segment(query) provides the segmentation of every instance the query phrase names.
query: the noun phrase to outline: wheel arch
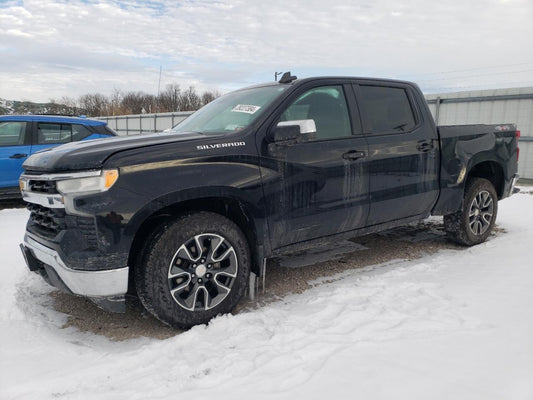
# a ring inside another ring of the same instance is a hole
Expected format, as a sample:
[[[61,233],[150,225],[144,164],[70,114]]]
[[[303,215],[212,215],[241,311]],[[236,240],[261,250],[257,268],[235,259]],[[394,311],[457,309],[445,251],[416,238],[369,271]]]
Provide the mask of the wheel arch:
[[[477,163],[471,166],[469,170],[465,179],[465,183],[470,179],[475,177],[487,179],[491,182],[495,189],[499,199],[503,198],[505,186],[505,180],[504,169],[502,165],[496,161],[490,160],[485,160]]]
[[[237,196],[234,188],[212,188],[202,194],[196,193],[176,193],[156,200],[147,205],[134,216],[128,227],[135,232],[128,256],[128,265],[131,269],[130,277],[134,276],[133,270],[137,263],[146,243],[155,232],[159,226],[164,223],[186,213],[205,211],[219,214],[233,221],[243,232],[248,242],[252,258],[251,271],[257,275],[261,275],[261,266],[262,260],[269,248],[268,243],[267,229],[263,214],[252,202],[241,196]]]
[[[458,171],[453,176],[453,180],[444,181],[441,177],[441,186],[439,198],[432,210],[432,215],[448,215],[454,213],[462,207],[465,188],[468,180],[475,177],[484,178],[490,181],[495,189],[499,200],[503,198],[505,193],[505,184],[507,177],[504,167],[501,162],[490,158],[481,157],[481,155],[471,159],[465,164],[460,164],[454,170]]]

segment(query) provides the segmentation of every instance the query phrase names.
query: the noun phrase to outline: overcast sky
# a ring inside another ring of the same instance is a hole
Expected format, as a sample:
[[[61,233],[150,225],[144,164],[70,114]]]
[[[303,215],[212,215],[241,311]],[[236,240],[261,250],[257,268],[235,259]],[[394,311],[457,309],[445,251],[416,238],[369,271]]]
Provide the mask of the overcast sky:
[[[219,0],[106,1],[90,0],[0,0],[0,98],[14,100],[46,101],[67,96],[75,98],[87,93],[111,94],[114,89],[157,94],[161,67],[161,89],[171,83],[224,92],[247,85],[274,80],[274,72],[289,70],[299,77],[322,75],[341,75],[397,78],[417,81],[426,93],[526,86],[533,86],[533,0]]]

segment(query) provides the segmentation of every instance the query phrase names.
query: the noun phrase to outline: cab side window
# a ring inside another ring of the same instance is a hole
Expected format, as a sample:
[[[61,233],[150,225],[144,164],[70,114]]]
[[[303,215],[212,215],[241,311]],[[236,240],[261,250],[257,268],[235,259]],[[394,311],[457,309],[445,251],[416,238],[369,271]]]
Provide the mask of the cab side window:
[[[47,123],[38,123],[38,131],[37,144],[56,144],[67,143],[72,141],[72,128],[71,124]]]
[[[24,122],[6,121],[8,122],[0,122],[0,146],[5,146],[22,145],[24,144],[26,128],[26,123]]]
[[[331,139],[351,136],[352,132],[347,104],[342,86],[337,85],[335,86],[323,86],[309,90],[300,96],[285,110],[281,116],[280,121],[287,121],[311,119],[314,120],[317,130],[316,137],[318,140],[323,139]]]
[[[72,127],[72,141],[78,141],[83,139],[93,134],[88,128],[82,125],[78,124],[73,124]]]
[[[366,85],[361,85],[359,88],[361,96],[357,99],[360,106],[364,132],[372,134],[383,134],[409,132],[416,126],[415,116],[407,93],[404,88]]]

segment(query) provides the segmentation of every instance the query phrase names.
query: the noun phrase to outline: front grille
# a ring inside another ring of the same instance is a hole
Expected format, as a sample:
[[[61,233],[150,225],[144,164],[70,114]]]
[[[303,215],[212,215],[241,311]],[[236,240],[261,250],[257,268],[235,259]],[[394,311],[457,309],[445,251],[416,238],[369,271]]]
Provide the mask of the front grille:
[[[30,221],[39,228],[43,230],[47,233],[57,235],[62,230],[66,228],[65,212],[64,209],[55,209],[47,208],[38,204],[28,203],[27,207],[30,212]]]
[[[29,180],[29,191],[33,192],[51,194],[58,194],[55,181],[45,180]]]

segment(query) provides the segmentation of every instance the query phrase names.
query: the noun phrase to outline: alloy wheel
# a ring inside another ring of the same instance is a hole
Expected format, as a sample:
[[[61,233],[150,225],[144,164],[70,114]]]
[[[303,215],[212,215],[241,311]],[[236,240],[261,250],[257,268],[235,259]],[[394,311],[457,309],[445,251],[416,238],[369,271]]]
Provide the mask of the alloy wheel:
[[[190,311],[202,311],[211,309],[221,303],[230,293],[238,271],[238,262],[234,248],[224,237],[211,233],[205,233],[193,237],[181,245],[174,255],[168,269],[168,283],[171,295],[175,302],[181,307]]]
[[[490,193],[486,190],[482,190],[474,198],[470,206],[468,220],[470,231],[476,235],[481,235],[485,233],[490,226],[492,221],[494,210],[494,202]]]

